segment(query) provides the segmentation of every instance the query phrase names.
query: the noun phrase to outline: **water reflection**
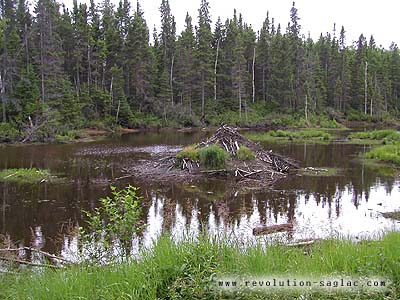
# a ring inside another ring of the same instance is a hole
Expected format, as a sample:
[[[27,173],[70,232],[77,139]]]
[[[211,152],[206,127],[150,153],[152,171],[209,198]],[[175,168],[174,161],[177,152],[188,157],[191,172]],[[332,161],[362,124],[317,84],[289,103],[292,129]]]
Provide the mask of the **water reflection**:
[[[273,150],[298,160],[303,167],[339,168],[338,174],[328,177],[306,176],[293,176],[279,183],[272,189],[244,192],[233,182],[218,180],[205,180],[184,184],[155,184],[142,179],[129,178],[117,182],[121,187],[129,183],[141,187],[140,192],[144,199],[143,204],[144,218],[148,225],[141,238],[133,241],[132,255],[136,255],[139,245],[149,247],[164,232],[170,232],[178,241],[188,235],[196,237],[205,229],[216,235],[223,234],[247,243],[254,241],[252,230],[257,225],[270,225],[290,222],[294,223],[294,233],[278,234],[279,238],[294,240],[308,238],[316,238],[337,235],[360,238],[377,235],[383,231],[400,228],[400,223],[382,217],[381,213],[400,209],[399,181],[391,168],[367,165],[358,159],[359,154],[368,150],[367,146],[340,144],[322,145],[289,143],[283,144],[264,145]],[[108,194],[110,182],[124,174],[124,167],[161,151],[175,149],[177,145],[190,144],[201,139],[206,133],[193,134],[170,132],[122,136],[91,144],[14,147],[0,148],[0,168],[25,167],[47,168],[65,180],[60,183],[45,183],[34,185],[7,183],[0,183],[0,234],[9,234],[14,241],[20,244],[32,246],[73,259],[78,250],[78,234],[74,227],[85,222],[81,209],[92,210],[98,205],[98,199]]]

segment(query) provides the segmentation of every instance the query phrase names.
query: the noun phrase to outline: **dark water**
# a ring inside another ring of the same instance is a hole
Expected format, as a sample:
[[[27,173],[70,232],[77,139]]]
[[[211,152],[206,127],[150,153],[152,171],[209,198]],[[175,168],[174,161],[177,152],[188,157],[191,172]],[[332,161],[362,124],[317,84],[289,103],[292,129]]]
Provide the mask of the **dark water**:
[[[400,229],[400,223],[382,217],[381,213],[400,209],[400,181],[392,169],[366,165],[358,158],[359,154],[368,150],[368,146],[333,143],[328,145],[287,143],[267,145],[265,147],[298,160],[303,167],[339,168],[335,176],[292,176],[280,182],[271,189],[242,192],[236,185],[220,180],[207,180],[186,184],[171,184],[149,182],[146,178],[117,180],[116,184],[122,187],[129,183],[140,187],[140,193],[144,198],[143,210],[148,225],[140,242],[148,246],[164,231],[170,231],[177,240],[188,234],[196,236],[204,227],[217,234],[225,233],[247,241],[252,241],[252,228],[261,224],[275,224],[293,222],[296,230],[285,238],[296,239],[333,236],[360,237],[370,237],[392,229]],[[130,134],[90,143],[59,145],[9,146],[0,148],[0,168],[25,168],[34,167],[48,169],[59,177],[65,179],[61,182],[33,184],[0,183],[0,234],[9,235],[12,240],[24,245],[34,245],[46,251],[67,255],[77,249],[76,225],[84,223],[82,209],[89,210],[97,206],[99,198],[109,194],[109,183],[125,175],[124,168],[141,160],[165,151],[175,151],[181,146],[196,143],[208,134],[202,132],[186,133],[164,131],[160,132]]]

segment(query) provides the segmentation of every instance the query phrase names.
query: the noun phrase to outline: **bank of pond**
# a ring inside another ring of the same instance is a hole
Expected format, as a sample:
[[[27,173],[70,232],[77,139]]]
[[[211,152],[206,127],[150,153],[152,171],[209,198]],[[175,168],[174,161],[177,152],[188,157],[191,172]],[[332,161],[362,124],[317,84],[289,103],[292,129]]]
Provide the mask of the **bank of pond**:
[[[204,234],[194,239],[188,238],[178,243],[169,236],[163,236],[157,240],[152,248],[142,250],[137,259],[131,259],[122,263],[112,263],[105,265],[80,264],[57,269],[48,268],[32,270],[26,269],[10,274],[4,273],[0,275],[0,298],[5,299],[189,299],[398,299],[400,295],[400,258],[398,254],[400,247],[400,232],[389,232],[376,240],[352,241],[340,238],[309,243],[302,245],[287,245],[276,242],[267,241],[248,246],[245,250],[240,242],[228,242],[222,238],[212,238]],[[286,288],[274,288],[271,283],[276,278],[286,281]],[[370,285],[349,287],[345,285],[354,281],[372,284]],[[300,287],[312,277],[312,287]],[[263,286],[259,282],[268,282],[270,287]],[[236,286],[229,285],[233,280]]]

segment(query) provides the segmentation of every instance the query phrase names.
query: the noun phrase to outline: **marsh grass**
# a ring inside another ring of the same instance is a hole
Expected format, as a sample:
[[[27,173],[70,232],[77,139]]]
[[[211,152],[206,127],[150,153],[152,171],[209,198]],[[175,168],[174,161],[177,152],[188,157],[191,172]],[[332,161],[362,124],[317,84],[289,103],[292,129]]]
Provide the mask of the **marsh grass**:
[[[229,154],[221,147],[217,145],[212,145],[210,146],[204,147],[198,150],[198,155],[201,163],[205,168],[210,169],[214,169],[223,168],[225,165],[226,160],[229,158]]]
[[[296,299],[305,294],[307,299],[354,299],[354,295],[342,294],[315,293],[303,291],[290,293],[265,295],[250,291],[227,295],[215,288],[214,277],[228,274],[269,276],[273,275],[290,276],[322,276],[329,275],[363,277],[380,277],[390,279],[393,283],[386,292],[365,291],[357,293],[357,299],[399,299],[400,259],[398,252],[400,245],[400,233],[389,233],[378,241],[366,241],[355,243],[348,240],[330,240],[318,242],[308,248],[289,247],[284,245],[273,245],[266,248],[260,245],[254,245],[244,251],[242,245],[213,240],[206,236],[200,236],[196,241],[188,239],[179,243],[175,242],[168,236],[161,237],[151,249],[143,250],[141,260],[134,260],[122,264],[99,266],[76,266],[61,270],[50,270],[37,274],[26,272],[16,275],[0,275],[0,298],[7,299],[174,299]]]
[[[49,170],[45,169],[39,169],[35,168],[27,169],[22,168],[20,169],[4,169],[0,171],[0,181],[12,182],[29,183],[36,183],[46,181],[52,181],[57,179],[51,175]]]
[[[249,139],[262,142],[265,141],[287,141],[302,142],[306,141],[321,142],[326,142],[332,140],[333,138],[332,134],[322,130],[310,129],[306,129],[304,130],[282,130],[270,131],[263,133],[250,133],[246,135]]]
[[[243,161],[247,160],[251,160],[255,159],[256,156],[254,152],[249,148],[245,146],[240,146],[237,152],[237,157],[239,160],[243,160]]]
[[[198,149],[196,149],[196,145],[191,145],[184,148],[180,151],[177,153],[176,157],[179,159],[189,159],[193,161],[197,161],[199,158],[199,156]]]
[[[396,144],[392,145],[386,145],[375,148],[371,150],[365,154],[365,158],[370,159],[381,161],[394,164],[396,165],[400,165],[400,144]]]
[[[357,142],[358,141],[366,143],[369,142],[375,143],[378,141],[381,143],[396,142],[400,141],[400,132],[396,130],[386,129],[384,130],[376,130],[364,132],[359,132],[351,133],[348,137],[349,140]]]

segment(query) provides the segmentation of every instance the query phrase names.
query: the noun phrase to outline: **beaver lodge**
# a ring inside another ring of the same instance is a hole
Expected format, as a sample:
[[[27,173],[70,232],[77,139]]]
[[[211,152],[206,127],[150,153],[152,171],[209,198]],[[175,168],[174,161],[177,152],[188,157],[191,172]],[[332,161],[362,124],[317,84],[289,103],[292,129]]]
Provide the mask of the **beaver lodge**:
[[[179,179],[186,180],[198,177],[217,177],[232,178],[238,181],[258,181],[263,185],[268,185],[279,179],[286,177],[290,171],[298,169],[298,165],[293,161],[269,150],[239,134],[236,129],[226,125],[221,125],[211,137],[195,145],[189,146],[176,153],[172,153],[160,158],[155,162],[148,162],[141,165],[133,167],[130,171],[140,176],[150,177],[156,180],[168,180]]]

